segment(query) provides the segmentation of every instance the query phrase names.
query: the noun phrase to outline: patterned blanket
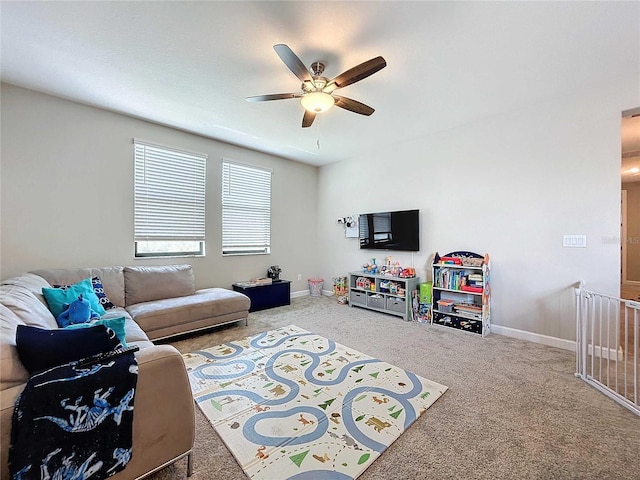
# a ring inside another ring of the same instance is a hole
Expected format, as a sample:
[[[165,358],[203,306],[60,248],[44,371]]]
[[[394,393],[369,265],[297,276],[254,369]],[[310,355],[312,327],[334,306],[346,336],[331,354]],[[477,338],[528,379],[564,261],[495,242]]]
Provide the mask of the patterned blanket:
[[[95,363],[75,362],[53,368],[32,376],[17,402],[14,412],[9,457],[11,478],[15,480],[104,479],[124,469],[131,457],[133,408],[138,368],[133,352]]]

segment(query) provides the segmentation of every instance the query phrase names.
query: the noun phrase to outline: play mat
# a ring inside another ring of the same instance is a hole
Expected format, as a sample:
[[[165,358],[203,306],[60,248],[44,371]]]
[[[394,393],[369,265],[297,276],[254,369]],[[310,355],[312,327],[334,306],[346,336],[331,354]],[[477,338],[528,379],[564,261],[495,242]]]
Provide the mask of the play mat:
[[[356,479],[424,412],[446,391],[447,387],[431,381],[318,335],[291,325],[240,340],[183,355],[188,372],[195,401],[225,443],[247,475],[253,479]]]

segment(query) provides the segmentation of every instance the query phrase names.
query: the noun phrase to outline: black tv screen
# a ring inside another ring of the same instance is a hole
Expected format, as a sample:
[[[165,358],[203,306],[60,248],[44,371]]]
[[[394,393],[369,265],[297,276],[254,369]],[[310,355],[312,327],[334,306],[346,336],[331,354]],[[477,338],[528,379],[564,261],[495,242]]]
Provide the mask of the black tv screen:
[[[403,211],[383,212],[376,213],[362,214],[359,217],[359,241],[361,249],[408,251],[419,251],[419,210],[407,210]]]

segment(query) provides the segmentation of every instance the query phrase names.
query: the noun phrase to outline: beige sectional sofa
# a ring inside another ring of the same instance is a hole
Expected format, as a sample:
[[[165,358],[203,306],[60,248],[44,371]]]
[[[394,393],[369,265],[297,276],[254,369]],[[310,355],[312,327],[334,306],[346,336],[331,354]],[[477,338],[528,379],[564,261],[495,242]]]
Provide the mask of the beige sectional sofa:
[[[18,356],[15,344],[15,334],[18,325],[23,324],[50,329],[57,328],[56,320],[49,310],[41,290],[56,285],[70,285],[89,277],[100,277],[105,294],[113,305],[102,318],[125,317],[126,342],[130,345],[137,345],[140,349],[136,354],[139,370],[134,409],[132,458],[125,469],[110,478],[120,480],[141,478],[185,456],[190,457],[195,435],[193,401],[183,361],[178,351],[170,345],[155,345],[150,341],[247,319],[251,300],[239,293],[220,288],[196,290],[192,268],[188,265],[126,267],[119,266],[95,268],[39,270],[8,279],[0,283],[0,421],[1,425],[0,478],[8,478],[8,455],[11,420],[15,402],[29,377]]]

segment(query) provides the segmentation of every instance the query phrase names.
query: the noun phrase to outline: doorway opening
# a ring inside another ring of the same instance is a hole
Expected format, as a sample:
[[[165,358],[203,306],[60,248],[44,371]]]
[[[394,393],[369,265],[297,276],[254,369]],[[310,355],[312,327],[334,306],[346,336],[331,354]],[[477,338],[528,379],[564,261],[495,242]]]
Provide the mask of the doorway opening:
[[[621,298],[640,301],[640,107],[622,112],[621,139],[622,148],[621,169]]]

